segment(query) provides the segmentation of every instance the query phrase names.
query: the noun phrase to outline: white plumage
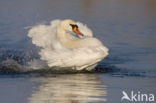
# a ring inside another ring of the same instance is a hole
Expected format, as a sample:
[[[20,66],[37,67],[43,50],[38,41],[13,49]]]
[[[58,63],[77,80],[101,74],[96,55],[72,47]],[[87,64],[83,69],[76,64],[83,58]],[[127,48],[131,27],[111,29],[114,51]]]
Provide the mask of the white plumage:
[[[83,23],[77,22],[77,23],[71,20],[54,20],[52,21],[51,21],[50,25],[38,25],[33,27],[29,30],[28,35],[31,39],[32,37],[32,43],[36,45],[37,46],[41,47],[39,54],[41,56],[41,60],[42,60],[46,61],[49,67],[57,66],[60,67],[73,67],[73,69],[81,70],[85,68],[86,69],[93,69],[94,66],[92,65],[95,65],[105,57],[108,55],[108,49],[104,46],[102,44],[98,39],[94,38],[93,37],[92,31],[85,25],[81,24]],[[71,23],[79,26],[79,30],[85,35],[83,36],[76,37],[73,32],[71,27],[70,26]]]

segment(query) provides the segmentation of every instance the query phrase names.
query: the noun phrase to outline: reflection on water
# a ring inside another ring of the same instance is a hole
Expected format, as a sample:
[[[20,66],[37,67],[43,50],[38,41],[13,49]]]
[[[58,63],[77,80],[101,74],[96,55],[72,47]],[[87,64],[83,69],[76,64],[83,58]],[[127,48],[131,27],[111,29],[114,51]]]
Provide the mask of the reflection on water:
[[[84,103],[99,101],[106,101],[105,95],[106,96],[107,94],[106,85],[102,85],[102,82],[99,80],[98,75],[88,74],[75,74],[71,75],[57,75],[57,77],[52,77],[33,79],[33,81],[37,82],[41,82],[41,84],[39,87],[39,89],[32,94],[31,97],[28,98],[29,102],[30,103]]]

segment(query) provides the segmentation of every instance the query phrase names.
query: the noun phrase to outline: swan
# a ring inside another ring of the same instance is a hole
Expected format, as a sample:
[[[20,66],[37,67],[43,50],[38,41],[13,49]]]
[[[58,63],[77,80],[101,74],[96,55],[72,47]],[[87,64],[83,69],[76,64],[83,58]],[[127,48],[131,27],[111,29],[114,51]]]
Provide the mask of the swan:
[[[80,39],[76,38],[72,39],[70,37],[71,35],[67,33],[69,32],[73,32],[77,34],[78,35],[82,36],[85,34],[83,34],[79,31],[78,27],[74,21],[70,20],[65,20],[61,22],[57,29],[57,36],[62,45],[63,45],[68,48],[72,48],[74,49],[79,48],[93,46],[91,47],[96,46],[102,46],[102,44],[98,39],[94,38],[88,38]]]
[[[71,67],[72,69],[79,70],[84,70],[82,69],[90,70],[94,69],[94,68],[97,64],[99,62],[103,59],[108,55],[108,48],[103,45],[101,41],[96,38],[94,38],[90,29],[85,25],[79,22],[76,22],[70,19],[67,19],[63,20],[56,20],[52,21],[50,25],[38,25],[33,27],[29,30],[28,35],[32,39],[32,43],[36,45],[37,46],[41,47],[41,49],[39,53],[41,60],[45,60],[49,67],[55,67],[53,66],[60,67]]]

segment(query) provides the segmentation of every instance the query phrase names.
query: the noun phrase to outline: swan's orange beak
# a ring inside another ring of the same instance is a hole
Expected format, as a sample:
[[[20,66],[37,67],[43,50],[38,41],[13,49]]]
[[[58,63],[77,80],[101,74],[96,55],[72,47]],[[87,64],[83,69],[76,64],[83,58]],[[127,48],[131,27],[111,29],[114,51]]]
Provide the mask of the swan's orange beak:
[[[73,28],[73,32],[74,32],[79,35],[84,36],[83,33],[81,33],[77,27],[75,27]]]

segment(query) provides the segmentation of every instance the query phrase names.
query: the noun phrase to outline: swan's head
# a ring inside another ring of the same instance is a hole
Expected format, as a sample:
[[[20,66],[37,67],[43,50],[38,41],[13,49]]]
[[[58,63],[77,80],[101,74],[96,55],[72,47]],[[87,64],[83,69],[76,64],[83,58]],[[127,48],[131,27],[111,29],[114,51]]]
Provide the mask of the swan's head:
[[[79,30],[77,25],[73,20],[67,19],[68,20],[63,20],[60,25],[62,25],[60,26],[64,28],[63,29],[67,31],[76,33],[78,35],[84,36]]]

